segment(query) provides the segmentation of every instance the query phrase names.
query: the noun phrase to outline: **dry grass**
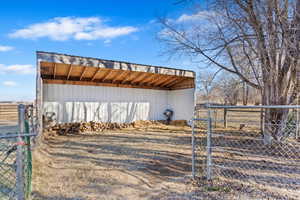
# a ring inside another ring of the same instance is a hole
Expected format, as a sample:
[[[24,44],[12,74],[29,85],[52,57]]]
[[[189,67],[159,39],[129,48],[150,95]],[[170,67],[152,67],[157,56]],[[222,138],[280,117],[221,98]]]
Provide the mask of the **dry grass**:
[[[13,133],[17,131],[17,125],[18,117],[17,104],[0,104],[0,135],[2,134]]]
[[[227,114],[227,127],[230,128],[237,128],[237,130],[240,126],[240,124],[245,124],[247,129],[248,128],[260,130],[260,109],[228,109]],[[224,109],[211,109],[211,116],[213,120],[212,124],[214,128],[218,127],[219,128],[224,128],[224,121],[223,123],[224,117]],[[207,109],[199,109],[197,113],[197,117],[200,118],[208,118],[207,113],[208,115]]]
[[[162,125],[158,127],[149,127],[146,129],[128,129],[120,131],[113,131],[101,133],[100,135],[82,135],[60,136],[51,139],[34,151],[34,160],[33,164],[34,170],[33,179],[34,199],[57,199],[66,200],[85,199],[85,200],[104,199],[190,199],[191,193],[188,192],[187,183],[189,181],[191,157],[190,142],[190,131],[188,127],[184,127],[166,126]]]
[[[212,182],[212,187],[239,188],[238,192],[232,196],[240,196],[243,191],[248,191],[247,193],[253,197],[247,199],[300,199],[300,143],[295,141],[281,142],[275,142],[271,145],[264,145],[261,136],[258,132],[248,130],[246,131],[241,131],[234,129],[221,129],[214,129],[212,140],[213,150],[212,154],[214,167],[213,168],[213,176],[218,178]],[[205,173],[206,167],[206,132],[199,132],[197,139],[199,146],[197,153],[199,174]]]
[[[0,102],[0,123],[6,121],[17,121],[18,117],[18,111],[17,106],[19,105],[15,104],[1,104]]]
[[[247,184],[249,180],[244,177],[216,178],[212,183],[200,178],[195,181],[190,181],[191,167],[191,128],[184,126],[169,126],[161,124],[141,124],[140,128],[131,128],[88,135],[72,135],[49,138],[35,150],[33,155],[34,161],[33,165],[34,169],[33,179],[34,199],[39,200],[79,200],[114,199],[126,199],[130,200],[141,199],[173,199],[183,200],[192,199],[225,199],[229,200],[236,199],[297,199],[295,194],[288,196],[285,190],[273,185],[266,186],[267,182],[263,182],[259,185]],[[258,134],[251,131],[242,136],[237,130],[233,129],[231,139],[243,141],[243,139]],[[233,156],[229,154],[222,154],[217,162],[230,162]],[[256,173],[256,165],[261,163],[255,161],[251,172]],[[243,157],[233,162],[248,163]],[[278,176],[275,172],[269,171],[270,175]],[[218,129],[223,134],[225,130]],[[265,187],[261,187],[263,183]]]

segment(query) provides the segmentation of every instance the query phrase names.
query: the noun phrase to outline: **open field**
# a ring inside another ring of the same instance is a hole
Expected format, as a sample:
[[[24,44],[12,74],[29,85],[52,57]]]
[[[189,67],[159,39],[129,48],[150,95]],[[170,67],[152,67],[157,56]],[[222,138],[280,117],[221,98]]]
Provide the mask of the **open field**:
[[[129,128],[116,131],[110,131],[88,135],[81,134],[53,137],[46,139],[44,144],[34,150],[33,199],[39,200],[43,199],[50,200],[58,199],[65,200],[124,199],[184,199],[274,199],[296,199],[297,192],[290,197],[280,189],[279,185],[273,184],[271,188],[266,188],[253,184],[247,184],[250,177],[227,177],[217,178],[211,183],[206,181],[200,177],[195,181],[191,181],[191,147],[190,143],[191,129],[187,127],[181,127],[161,125],[138,128]],[[251,162],[253,166],[252,172],[256,174],[255,167],[262,164],[257,160],[257,163],[243,159],[232,160],[232,155],[222,153],[216,162],[222,161],[233,164],[239,163],[242,165]],[[270,176],[279,176],[277,171],[271,168],[268,172]],[[261,184],[265,185],[269,181],[263,178]],[[240,139],[237,134],[235,139]],[[258,156],[252,159],[259,159]],[[279,167],[284,168],[283,164]],[[293,179],[297,179],[296,175]]]
[[[0,106],[0,134],[15,133],[17,130],[18,112],[17,107],[18,106],[17,104],[1,103]]]
[[[224,128],[224,115],[226,115],[227,127],[230,128],[239,128],[240,124],[245,124],[247,129],[248,128],[260,130],[260,121],[261,109],[255,109],[211,109],[211,116],[213,120],[212,127],[217,128],[215,127]],[[206,109],[199,109],[196,114],[197,118],[208,118],[208,110]]]
[[[1,122],[10,121],[17,121],[18,117],[18,104],[8,104],[8,103],[6,104],[0,103],[0,125],[1,123]]]

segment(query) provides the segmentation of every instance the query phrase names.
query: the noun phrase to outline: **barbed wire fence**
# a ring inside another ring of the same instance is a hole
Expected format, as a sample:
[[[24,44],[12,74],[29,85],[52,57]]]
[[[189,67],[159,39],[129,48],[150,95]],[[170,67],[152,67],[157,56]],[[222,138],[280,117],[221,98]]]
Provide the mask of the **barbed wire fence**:
[[[286,193],[295,197],[300,197],[300,123],[299,118],[300,106],[228,106],[206,105],[205,108],[198,108],[197,113],[193,125],[193,177],[202,177],[212,182],[215,180],[224,181],[234,184],[236,183],[249,185],[280,193]],[[266,119],[266,112],[286,114],[285,120],[274,120],[270,121]]]
[[[5,127],[0,130],[0,175],[0,199],[7,200],[15,199],[20,200],[29,199],[31,192],[32,166],[32,157],[31,153],[33,136],[35,136],[35,130],[34,109],[32,105],[26,105],[20,104],[17,111],[18,115],[18,121],[17,125],[14,130],[5,131]]]

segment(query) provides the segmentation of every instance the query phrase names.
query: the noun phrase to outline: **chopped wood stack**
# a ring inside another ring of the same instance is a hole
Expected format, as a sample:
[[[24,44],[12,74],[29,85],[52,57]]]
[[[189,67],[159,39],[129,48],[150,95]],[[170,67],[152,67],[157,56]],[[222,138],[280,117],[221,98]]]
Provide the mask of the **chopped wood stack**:
[[[155,126],[160,126],[158,127],[164,126],[168,126],[164,120],[159,121],[151,120],[139,120],[134,122],[128,123],[123,123],[95,122],[94,121],[88,122],[81,122],[67,123],[57,124],[50,126],[46,126],[45,130],[43,131],[49,136],[64,135],[74,134],[97,133],[102,132],[106,130],[118,130],[126,128],[145,128]],[[184,126],[188,123],[184,120],[175,120],[170,123],[170,125],[177,126]]]
[[[74,134],[80,134],[90,132],[102,132],[105,130],[115,130],[124,128],[133,127],[135,123],[116,123],[100,122],[96,122],[90,121],[92,122],[81,122],[69,123],[57,124],[53,126],[46,129],[45,131],[49,133],[61,135]]]

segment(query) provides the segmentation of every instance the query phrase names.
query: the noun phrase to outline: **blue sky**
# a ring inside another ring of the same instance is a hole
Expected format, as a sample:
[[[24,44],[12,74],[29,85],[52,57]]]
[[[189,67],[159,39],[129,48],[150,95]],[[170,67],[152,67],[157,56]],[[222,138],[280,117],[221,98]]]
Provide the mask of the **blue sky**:
[[[173,59],[169,60],[167,56],[161,56],[162,48],[162,44],[156,40],[156,35],[160,28],[154,21],[160,16],[166,15],[171,18],[177,19],[183,16],[191,16],[185,12],[188,12],[187,5],[182,4],[178,5],[174,5],[175,0],[137,0],[125,1],[117,0],[105,1],[87,0],[83,1],[65,0],[38,1],[28,0],[24,1],[1,1],[0,11],[0,101],[9,100],[32,100],[35,96],[35,51],[39,50],[100,58],[133,62],[138,63],[183,68],[196,70],[195,66],[190,65],[188,61],[183,59],[177,60]]]

